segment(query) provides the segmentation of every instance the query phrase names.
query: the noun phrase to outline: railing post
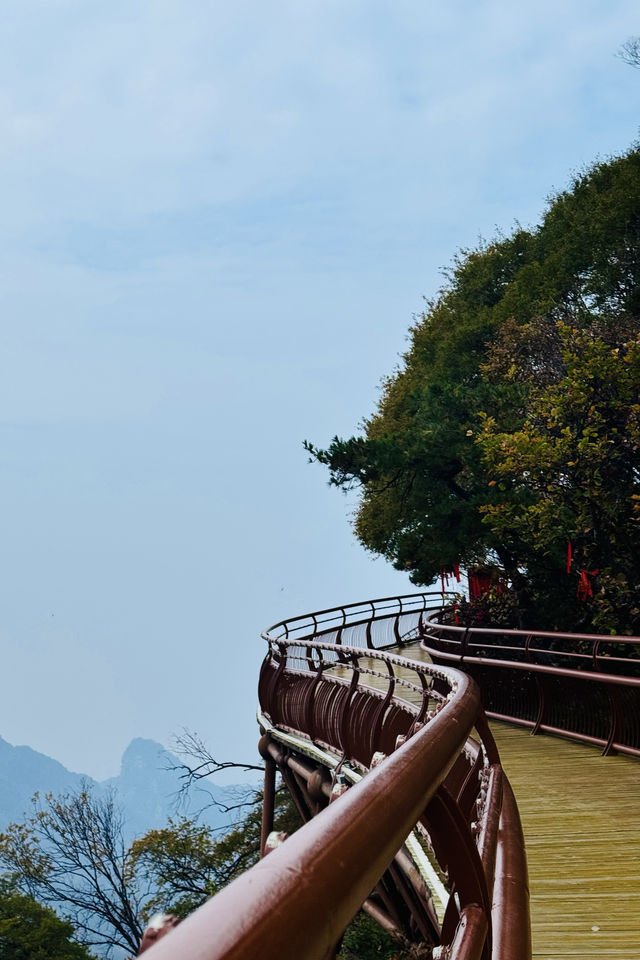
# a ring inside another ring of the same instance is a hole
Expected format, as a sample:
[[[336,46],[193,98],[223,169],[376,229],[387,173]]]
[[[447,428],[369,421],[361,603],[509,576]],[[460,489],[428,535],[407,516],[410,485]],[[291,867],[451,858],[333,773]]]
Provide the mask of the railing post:
[[[461,643],[461,650],[460,663],[467,654],[468,642],[468,638],[470,630],[470,626],[467,626],[464,632]]]
[[[598,639],[594,642],[592,642],[592,660],[594,669],[596,672],[600,672],[599,657],[599,650],[601,641],[602,640]]]
[[[316,691],[322,679],[325,666],[323,654],[321,648],[311,648],[317,652],[319,662],[316,668],[316,674],[312,682],[308,695],[306,706],[306,728],[312,743],[316,738],[315,710],[314,712]]]
[[[603,757],[616,752],[614,746],[616,739],[620,739],[620,735],[622,731],[623,716],[616,687],[612,684],[604,684],[609,698],[611,713],[610,730],[607,742],[602,752]]]
[[[420,672],[418,674],[422,689],[422,703],[413,726],[423,723],[427,714],[429,705],[429,701],[432,688],[431,684],[428,684],[424,673]]]
[[[370,601],[371,611],[371,615],[369,619],[366,624],[366,645],[369,650],[374,648],[372,637],[372,625],[375,618],[375,607],[374,603]]]
[[[371,755],[376,751],[376,744],[380,735],[386,711],[394,696],[396,679],[393,665],[389,660],[385,660],[388,673],[388,684],[387,693],[377,709],[371,724],[370,733],[370,740],[369,747]]]
[[[281,677],[285,670],[287,661],[287,647],[285,643],[276,642],[277,655],[270,643],[270,653],[276,665],[267,688],[266,697],[269,712],[273,711],[276,700],[275,694]]]
[[[273,831],[274,823],[275,795],[276,765],[274,760],[268,752],[268,737],[261,738],[259,748],[265,762],[264,777],[263,802],[260,844],[260,858],[264,857],[266,840],[269,834]]]
[[[350,731],[349,722],[350,718],[349,716],[352,698],[359,684],[359,661],[356,654],[352,653],[345,659],[344,663],[350,658],[353,672],[349,688],[342,707],[340,722],[340,737],[341,741],[340,746],[344,754],[348,754],[347,748],[349,740],[348,734]]]
[[[534,719],[534,724],[531,730],[531,736],[537,735],[545,717],[546,707],[546,690],[543,675],[535,671],[534,678],[538,700],[538,711]],[[531,643],[533,639],[533,633],[526,636],[524,649],[526,662],[531,663],[532,661],[530,649]]]

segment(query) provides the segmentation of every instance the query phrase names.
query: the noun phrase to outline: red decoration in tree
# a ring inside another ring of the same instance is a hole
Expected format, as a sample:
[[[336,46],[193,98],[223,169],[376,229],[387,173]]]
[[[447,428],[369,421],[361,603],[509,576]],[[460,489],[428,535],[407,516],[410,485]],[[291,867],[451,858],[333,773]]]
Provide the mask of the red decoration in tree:
[[[454,563],[452,569],[453,570],[446,570],[442,567],[440,571],[441,585],[441,592],[445,594],[445,585],[449,586],[449,577],[455,577],[456,582],[459,583],[461,579],[460,574],[460,568],[458,563]]]
[[[599,569],[592,570],[581,570],[579,573],[579,580],[576,596],[584,602],[586,602],[587,598],[593,596],[593,591],[591,582],[589,578],[598,574]]]
[[[485,568],[476,568],[468,572],[469,590],[470,599],[476,599],[485,594],[489,593],[491,586],[491,572]]]
[[[570,572],[572,561],[572,546],[570,541],[568,541],[567,548],[567,562],[566,571],[568,575]]]

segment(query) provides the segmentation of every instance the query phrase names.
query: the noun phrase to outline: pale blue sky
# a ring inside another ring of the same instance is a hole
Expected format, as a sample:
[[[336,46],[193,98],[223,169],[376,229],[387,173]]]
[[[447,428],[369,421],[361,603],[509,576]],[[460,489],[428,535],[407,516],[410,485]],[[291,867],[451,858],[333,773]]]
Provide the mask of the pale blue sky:
[[[374,408],[379,380],[397,364],[411,318],[440,284],[440,272],[458,248],[539,217],[547,195],[593,158],[623,151],[639,136],[640,74],[614,58],[620,43],[640,30],[637,2],[437,2],[361,0],[244,0],[231,4],[210,0],[5,0],[0,15],[0,366],[0,482],[2,493],[0,616],[3,674],[0,735],[52,754],[72,768],[101,778],[115,772],[121,752],[133,735],[164,741],[183,726],[197,730],[220,755],[253,756],[261,629],[277,618],[332,604],[411,589],[407,578],[366,555],[353,540],[348,523],[349,501],[327,487],[324,472],[307,464],[301,441],[348,433]]]

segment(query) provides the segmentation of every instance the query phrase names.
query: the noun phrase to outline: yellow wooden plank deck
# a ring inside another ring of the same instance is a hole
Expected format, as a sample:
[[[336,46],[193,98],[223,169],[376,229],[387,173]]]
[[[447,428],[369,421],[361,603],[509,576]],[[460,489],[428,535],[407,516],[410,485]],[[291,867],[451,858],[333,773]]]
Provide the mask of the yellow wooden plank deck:
[[[524,828],[530,879],[533,952],[535,960],[597,957],[601,960],[640,960],[640,762],[626,757],[601,757],[597,749],[546,736],[531,737],[527,730],[502,723],[491,724],[506,773],[514,789]]]
[[[496,722],[491,725],[506,773],[514,789],[524,829],[530,881],[533,960],[558,960],[596,957],[600,960],[640,960],[640,761],[620,756],[602,757],[597,749],[549,736],[532,737],[527,729]],[[391,650],[409,659],[429,662],[429,656],[416,645]],[[362,677],[365,683],[386,689],[387,681]],[[397,694],[415,702],[421,699],[399,687]],[[415,673],[399,669],[397,674],[415,682]],[[375,669],[380,664],[363,659],[362,665]]]
[[[556,960],[597,957],[601,960],[640,960],[640,761],[622,756],[601,757],[599,750],[555,737],[530,735],[528,729],[497,722],[491,724],[505,770],[515,792],[522,820],[528,858],[534,960]],[[397,651],[412,659],[428,660],[427,654],[413,646]]]

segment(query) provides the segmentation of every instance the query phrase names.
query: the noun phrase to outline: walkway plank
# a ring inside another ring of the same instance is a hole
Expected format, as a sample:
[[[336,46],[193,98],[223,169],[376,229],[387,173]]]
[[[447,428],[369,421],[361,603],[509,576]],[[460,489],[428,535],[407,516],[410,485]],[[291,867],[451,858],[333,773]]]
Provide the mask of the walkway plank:
[[[599,750],[555,737],[530,735],[529,730],[494,721],[491,725],[506,774],[512,783],[523,824],[529,869],[533,950],[534,960],[556,960],[597,957],[601,960],[640,960],[640,762],[624,756],[601,757]],[[428,660],[426,653],[412,646],[397,651],[412,659]]]
[[[494,721],[491,726],[506,774],[512,784],[522,820],[529,870],[533,951],[533,960],[572,960],[594,958],[601,960],[640,960],[640,762],[624,756],[602,757],[597,749],[551,736],[531,736],[527,729]],[[415,644],[391,650],[409,659],[430,662],[428,655]],[[386,689],[387,681],[362,677],[369,685]],[[415,682],[415,673],[400,668],[397,674]],[[397,694],[415,702],[420,698],[399,689]],[[375,670],[377,662],[363,659],[363,665]]]
[[[513,787],[523,823],[530,877],[533,954],[535,960],[597,957],[601,960],[640,960],[640,763],[628,757],[601,757],[598,750],[548,736],[531,737],[527,730],[501,723],[491,723],[503,764]]]

